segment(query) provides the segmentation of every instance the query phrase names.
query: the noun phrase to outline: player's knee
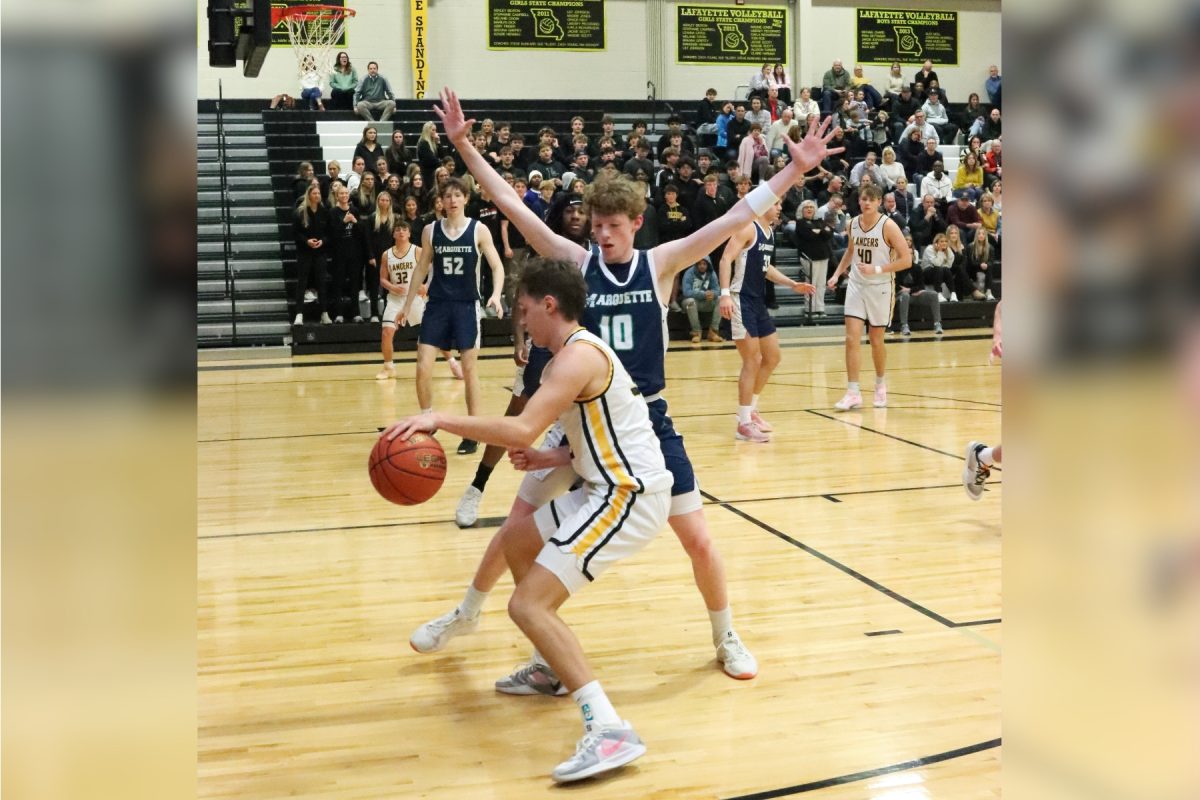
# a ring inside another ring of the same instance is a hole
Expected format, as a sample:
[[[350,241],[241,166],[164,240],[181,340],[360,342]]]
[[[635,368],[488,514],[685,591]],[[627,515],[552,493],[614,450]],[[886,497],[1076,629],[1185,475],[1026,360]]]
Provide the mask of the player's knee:
[[[524,630],[537,618],[542,610],[541,606],[529,593],[518,590],[510,597],[507,608],[510,619],[520,628]]]
[[[761,354],[761,367],[769,369],[773,369],[779,365],[781,358],[780,353],[774,350],[764,350]]]

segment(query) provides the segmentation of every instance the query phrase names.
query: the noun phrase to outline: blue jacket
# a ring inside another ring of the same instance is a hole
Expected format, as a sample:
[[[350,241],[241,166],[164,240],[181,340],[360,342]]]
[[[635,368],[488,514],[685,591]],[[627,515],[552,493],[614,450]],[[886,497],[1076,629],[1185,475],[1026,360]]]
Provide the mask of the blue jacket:
[[[727,129],[730,121],[734,118],[735,114],[731,112],[728,114],[719,114],[716,121],[717,131],[717,141],[716,143],[718,147],[728,147]]]
[[[713,300],[715,301],[719,294],[719,282],[715,270],[710,267],[702,276],[695,265],[686,270],[683,277],[681,287],[685,297],[694,299],[697,303],[706,302],[705,292],[709,291],[713,292]]]

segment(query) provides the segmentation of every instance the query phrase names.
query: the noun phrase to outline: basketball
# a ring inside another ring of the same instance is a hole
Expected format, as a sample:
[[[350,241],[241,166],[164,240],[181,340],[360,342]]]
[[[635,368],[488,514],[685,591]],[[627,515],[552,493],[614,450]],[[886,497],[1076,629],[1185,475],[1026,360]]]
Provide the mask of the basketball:
[[[376,490],[384,499],[399,505],[414,505],[422,503],[434,496],[441,487],[445,478],[447,461],[443,449],[436,439],[424,433],[415,433],[407,441],[399,438],[389,441],[386,434],[380,436],[369,456],[369,473],[371,481]]]

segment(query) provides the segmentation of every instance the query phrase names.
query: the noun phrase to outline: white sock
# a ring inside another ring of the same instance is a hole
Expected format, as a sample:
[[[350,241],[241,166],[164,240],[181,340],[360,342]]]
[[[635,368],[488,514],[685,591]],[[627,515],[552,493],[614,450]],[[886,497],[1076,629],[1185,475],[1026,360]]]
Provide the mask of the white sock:
[[[536,663],[548,666],[548,662],[540,652],[535,648],[532,653],[530,660],[530,663]]]
[[[739,424],[749,424],[751,420],[751,416],[752,406],[746,406],[738,405],[737,416]]]
[[[886,386],[886,378],[881,375],[877,375],[875,379],[875,387]]]
[[[431,414],[433,411],[432,407],[428,408],[425,408],[421,409],[421,414]]]
[[[583,719],[585,731],[590,732],[598,729],[610,727],[618,727],[622,726],[622,721],[597,680],[593,680],[571,694],[573,698],[579,706]]]
[[[752,398],[751,408],[757,412],[759,400],[760,395],[754,394]]]
[[[394,369],[394,360],[385,360],[384,363],[384,369]]]
[[[460,614],[468,619],[473,618],[479,614],[483,605],[487,598],[489,593],[477,590],[473,585],[469,585],[463,600],[459,606]]]
[[[994,464],[993,453],[993,447],[985,447],[977,452],[977,457],[978,461],[986,466],[990,466]]]
[[[723,610],[717,611],[708,610],[708,614],[710,618],[714,646],[718,646],[725,638],[727,634],[732,631],[732,615],[730,606],[726,606]]]
[[[854,394],[860,394],[860,386],[859,382],[855,381],[848,381],[848,387],[847,392]]]

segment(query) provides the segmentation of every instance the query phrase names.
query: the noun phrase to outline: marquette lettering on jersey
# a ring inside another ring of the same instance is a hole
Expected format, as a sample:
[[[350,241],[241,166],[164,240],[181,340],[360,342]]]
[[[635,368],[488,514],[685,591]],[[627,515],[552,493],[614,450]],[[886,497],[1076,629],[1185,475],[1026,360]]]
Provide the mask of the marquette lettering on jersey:
[[[769,228],[764,229],[758,222],[754,221],[756,235],[755,242],[738,256],[734,265],[734,270],[730,285],[731,292],[743,296],[756,298],[765,297],[766,283],[765,274],[771,266],[775,248],[773,231]]]
[[[661,392],[665,385],[663,353],[667,350],[666,314],[668,310],[657,295],[655,271],[648,251],[636,251],[623,280],[616,276],[624,272],[625,265],[606,265],[598,248],[594,248],[583,268],[587,290],[586,309],[582,322],[591,333],[600,338],[614,351],[642,394],[648,396]]]
[[[431,240],[433,249],[432,270],[433,278],[429,288],[429,299],[434,300],[447,300],[465,302],[474,302],[479,300],[480,282],[479,267],[481,256],[475,237],[478,220],[470,219],[460,235],[452,239],[444,232],[445,220],[440,220],[435,224]]]

